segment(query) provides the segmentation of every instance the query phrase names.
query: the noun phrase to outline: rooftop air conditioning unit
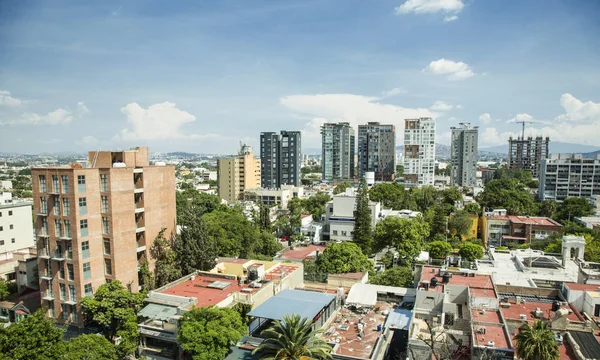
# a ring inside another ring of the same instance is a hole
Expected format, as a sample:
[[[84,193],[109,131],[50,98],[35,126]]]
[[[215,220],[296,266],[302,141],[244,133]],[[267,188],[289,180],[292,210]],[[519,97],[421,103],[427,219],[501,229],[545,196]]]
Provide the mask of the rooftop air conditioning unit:
[[[527,319],[527,315],[525,314],[520,314],[520,320],[522,320],[526,321]]]
[[[487,345],[491,347],[494,347],[495,345],[494,341],[490,341],[492,340],[488,341]]]

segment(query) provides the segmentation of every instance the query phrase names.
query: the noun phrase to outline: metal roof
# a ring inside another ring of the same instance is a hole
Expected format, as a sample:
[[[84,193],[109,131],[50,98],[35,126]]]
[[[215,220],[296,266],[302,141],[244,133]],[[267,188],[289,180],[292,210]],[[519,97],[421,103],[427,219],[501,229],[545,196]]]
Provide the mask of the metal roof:
[[[177,315],[177,308],[175,307],[167,306],[158,304],[150,303],[141,310],[138,314],[138,316],[153,319],[159,320],[166,321],[173,317],[173,316]]]
[[[274,320],[283,320],[284,316],[290,314],[298,314],[303,318],[314,319],[322,309],[326,307],[329,303],[335,299],[335,295],[309,291],[286,289],[275,296],[270,298],[262,304],[248,313],[249,316],[264,318]]]

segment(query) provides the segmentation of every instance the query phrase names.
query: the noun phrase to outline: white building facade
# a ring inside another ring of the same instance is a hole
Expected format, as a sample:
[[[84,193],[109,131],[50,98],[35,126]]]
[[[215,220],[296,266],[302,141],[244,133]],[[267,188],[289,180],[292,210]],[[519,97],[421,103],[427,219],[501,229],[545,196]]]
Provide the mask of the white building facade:
[[[404,183],[408,186],[413,186],[434,185],[435,163],[435,150],[436,124],[434,119],[428,118],[410,119],[405,119],[404,146]]]
[[[35,247],[32,213],[32,204],[27,202],[19,202],[21,203],[3,204],[0,205],[0,262],[2,262],[0,269],[0,275],[9,280],[16,280],[15,268],[18,266],[18,258],[13,255],[16,253],[29,253],[29,248]]]
[[[330,240],[339,241],[352,241],[355,221],[354,216],[354,212],[356,208],[356,194],[354,188],[348,188],[344,194],[335,195],[332,200],[326,204],[326,230],[324,232],[325,235],[329,234]],[[380,203],[370,202],[369,205],[371,212],[372,227],[374,228],[378,220],[381,211],[381,207]]]
[[[540,168],[539,189],[538,193],[542,201],[548,199],[557,201],[561,201],[568,197],[576,197],[591,198],[600,194],[600,155],[597,155],[596,159],[583,158],[581,154],[551,154],[550,157],[544,160]]]

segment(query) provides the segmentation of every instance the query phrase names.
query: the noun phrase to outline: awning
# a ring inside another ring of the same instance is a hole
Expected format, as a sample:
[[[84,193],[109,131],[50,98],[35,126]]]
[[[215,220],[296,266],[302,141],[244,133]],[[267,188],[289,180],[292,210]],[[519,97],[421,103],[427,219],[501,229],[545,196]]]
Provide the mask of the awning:
[[[156,320],[167,321],[174,316],[177,315],[177,308],[175,307],[162,305],[158,304],[150,303],[141,310],[138,314],[138,316],[142,317]]]

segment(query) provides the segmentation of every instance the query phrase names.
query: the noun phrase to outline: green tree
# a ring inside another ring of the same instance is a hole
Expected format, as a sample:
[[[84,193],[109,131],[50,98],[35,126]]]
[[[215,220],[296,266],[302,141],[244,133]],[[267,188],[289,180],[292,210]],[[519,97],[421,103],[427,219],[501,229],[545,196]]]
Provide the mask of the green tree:
[[[333,194],[336,195],[342,193],[344,193],[348,187],[349,188],[353,186],[348,182],[341,182],[336,185],[333,190]]]
[[[471,214],[475,214],[480,215],[481,211],[481,207],[478,204],[474,203],[470,203],[465,205],[464,210],[467,213]]]
[[[441,191],[441,197],[442,203],[452,206],[454,206],[457,202],[461,202],[462,200],[462,195],[460,191],[457,187],[451,187]]]
[[[272,233],[265,230],[261,230],[258,235],[258,239],[254,249],[250,254],[250,257],[258,255],[261,255],[272,258],[283,248],[282,246]]]
[[[322,273],[335,274],[357,272],[361,272],[369,270],[373,267],[373,264],[355,243],[351,242],[344,242],[340,243],[332,243],[328,245],[320,256],[316,259],[316,265],[318,272]]]
[[[404,175],[404,166],[402,165],[396,165],[396,177],[399,177]]]
[[[174,246],[173,241],[165,238],[164,235],[166,229],[164,227],[156,237],[150,250],[150,254],[155,260],[155,266],[153,279],[154,283],[153,285],[158,288],[163,286],[182,277],[182,272],[178,262],[177,255],[173,247]]]
[[[588,202],[586,198],[571,197],[563,200],[556,212],[556,217],[555,219],[562,222],[567,221],[571,221],[575,219],[573,218],[592,215],[594,212],[594,207]]]
[[[272,229],[271,228],[270,211],[268,207],[262,203],[259,203],[258,227],[262,230],[269,231],[269,233]]]
[[[322,217],[325,212],[325,207],[327,202],[331,200],[331,198],[328,194],[319,191],[314,195],[302,200],[306,212],[312,214],[314,220],[319,221]]]
[[[145,293],[133,293],[123,286],[121,282],[116,279],[99,287],[92,298],[88,297],[83,298],[81,304],[87,323],[97,326],[108,340],[114,343],[117,338],[121,338],[117,349],[118,356],[124,356],[133,353],[137,347],[137,342],[139,334],[137,326],[137,314],[141,308],[145,297]]]
[[[118,359],[116,350],[114,345],[108,341],[105,337],[94,334],[83,334],[69,340],[66,344],[66,350],[64,354],[60,359],[69,360],[116,360]]]
[[[448,216],[451,212],[453,208],[451,205],[445,204],[438,204],[431,207],[424,212],[424,217],[425,221],[429,224],[430,230],[430,238],[440,235],[445,239],[446,235],[447,223]]]
[[[271,327],[262,332],[262,336],[267,339],[252,352],[259,355],[259,359],[270,360],[278,359],[287,360],[295,360],[322,359],[331,358],[330,353],[331,349],[324,340],[319,337],[323,330],[312,331],[312,320],[305,318],[301,318],[298,314],[286,315],[282,321],[277,320]]]
[[[385,182],[374,185],[369,191],[369,198],[373,201],[377,202],[381,202],[382,206],[388,208],[399,210],[406,208],[405,201],[407,194],[403,186],[397,183],[389,183]]]
[[[372,284],[389,286],[400,287],[414,287],[414,277],[411,268],[406,266],[396,266],[385,270],[385,271],[372,277],[369,281]]]
[[[469,234],[471,229],[472,223],[470,216],[466,212],[462,211],[457,211],[449,217],[448,222],[448,228],[451,235],[460,237],[461,239],[465,239]]]
[[[247,315],[252,309],[252,305],[243,303],[237,303],[231,308],[234,310],[238,312],[239,313],[243,323],[247,326],[248,324],[248,320]]]
[[[510,215],[534,215],[538,213],[538,206],[528,188],[516,178],[503,178],[490,181],[486,186],[484,191],[477,196],[478,203],[484,207],[497,208],[502,208],[506,209]]]
[[[535,360],[539,359],[556,360],[560,357],[558,346],[553,333],[550,329],[547,322],[540,320],[536,320],[533,326],[526,322],[521,328],[519,334],[515,335],[516,345],[516,350],[520,358],[524,360]]]
[[[193,309],[184,313],[180,321],[180,327],[178,332],[177,339],[183,350],[191,354],[193,360],[220,360],[224,359],[230,347],[242,338],[246,332],[246,328],[238,311],[228,308],[206,307],[202,307]]]
[[[217,248],[217,243],[213,237],[208,235],[207,226],[202,216],[192,208],[185,212],[183,217],[179,220],[182,227],[180,234],[176,237],[175,249],[176,257],[183,275],[187,275],[197,270],[201,270],[206,271],[212,269],[216,264],[215,260],[218,255]]]
[[[18,323],[13,323],[6,328],[0,327],[0,355],[3,355],[2,359],[18,360],[22,359],[39,360],[44,360],[59,359],[65,351],[65,345],[62,337],[64,332],[57,327],[54,319],[47,319],[44,314],[45,309],[40,309],[30,316]]]
[[[9,285],[7,281],[4,278],[0,278],[0,301],[4,301],[10,294]]]
[[[353,240],[361,249],[364,254],[370,254],[373,243],[372,222],[371,211],[369,205],[369,197],[368,188],[364,178],[360,181],[356,197],[356,209],[354,212],[354,217],[355,221],[354,225]]]
[[[554,218],[556,212],[558,207],[558,203],[556,201],[552,200],[544,200],[540,205],[539,211],[539,215],[545,217]]]
[[[483,255],[483,250],[482,246],[469,242],[465,242],[460,245],[459,250],[459,255],[464,259],[469,261],[473,261],[477,259],[480,259]]]
[[[233,208],[217,210],[207,214],[202,217],[206,224],[207,235],[215,241],[218,251],[218,255],[222,256],[246,258],[253,253],[261,253],[257,249],[259,232],[259,228],[253,225],[239,209]]]
[[[140,263],[139,269],[140,287],[146,291],[153,290],[156,286],[155,278],[153,273],[150,270],[148,261],[144,261]]]
[[[225,206],[221,204],[221,199],[216,195],[201,193],[194,189],[189,189],[176,193],[176,200],[177,218],[183,217],[190,208],[200,216],[206,213],[209,213],[217,209],[223,208]]]
[[[443,241],[434,241],[430,243],[427,245],[429,252],[431,258],[436,259],[444,259],[449,255],[452,250],[452,246],[447,242]]]
[[[377,250],[382,249],[388,246],[395,247],[400,259],[407,264],[411,264],[419,255],[422,249],[424,240],[429,236],[429,225],[420,217],[413,219],[406,219],[395,217],[387,217],[376,225],[375,232],[375,247]]]

